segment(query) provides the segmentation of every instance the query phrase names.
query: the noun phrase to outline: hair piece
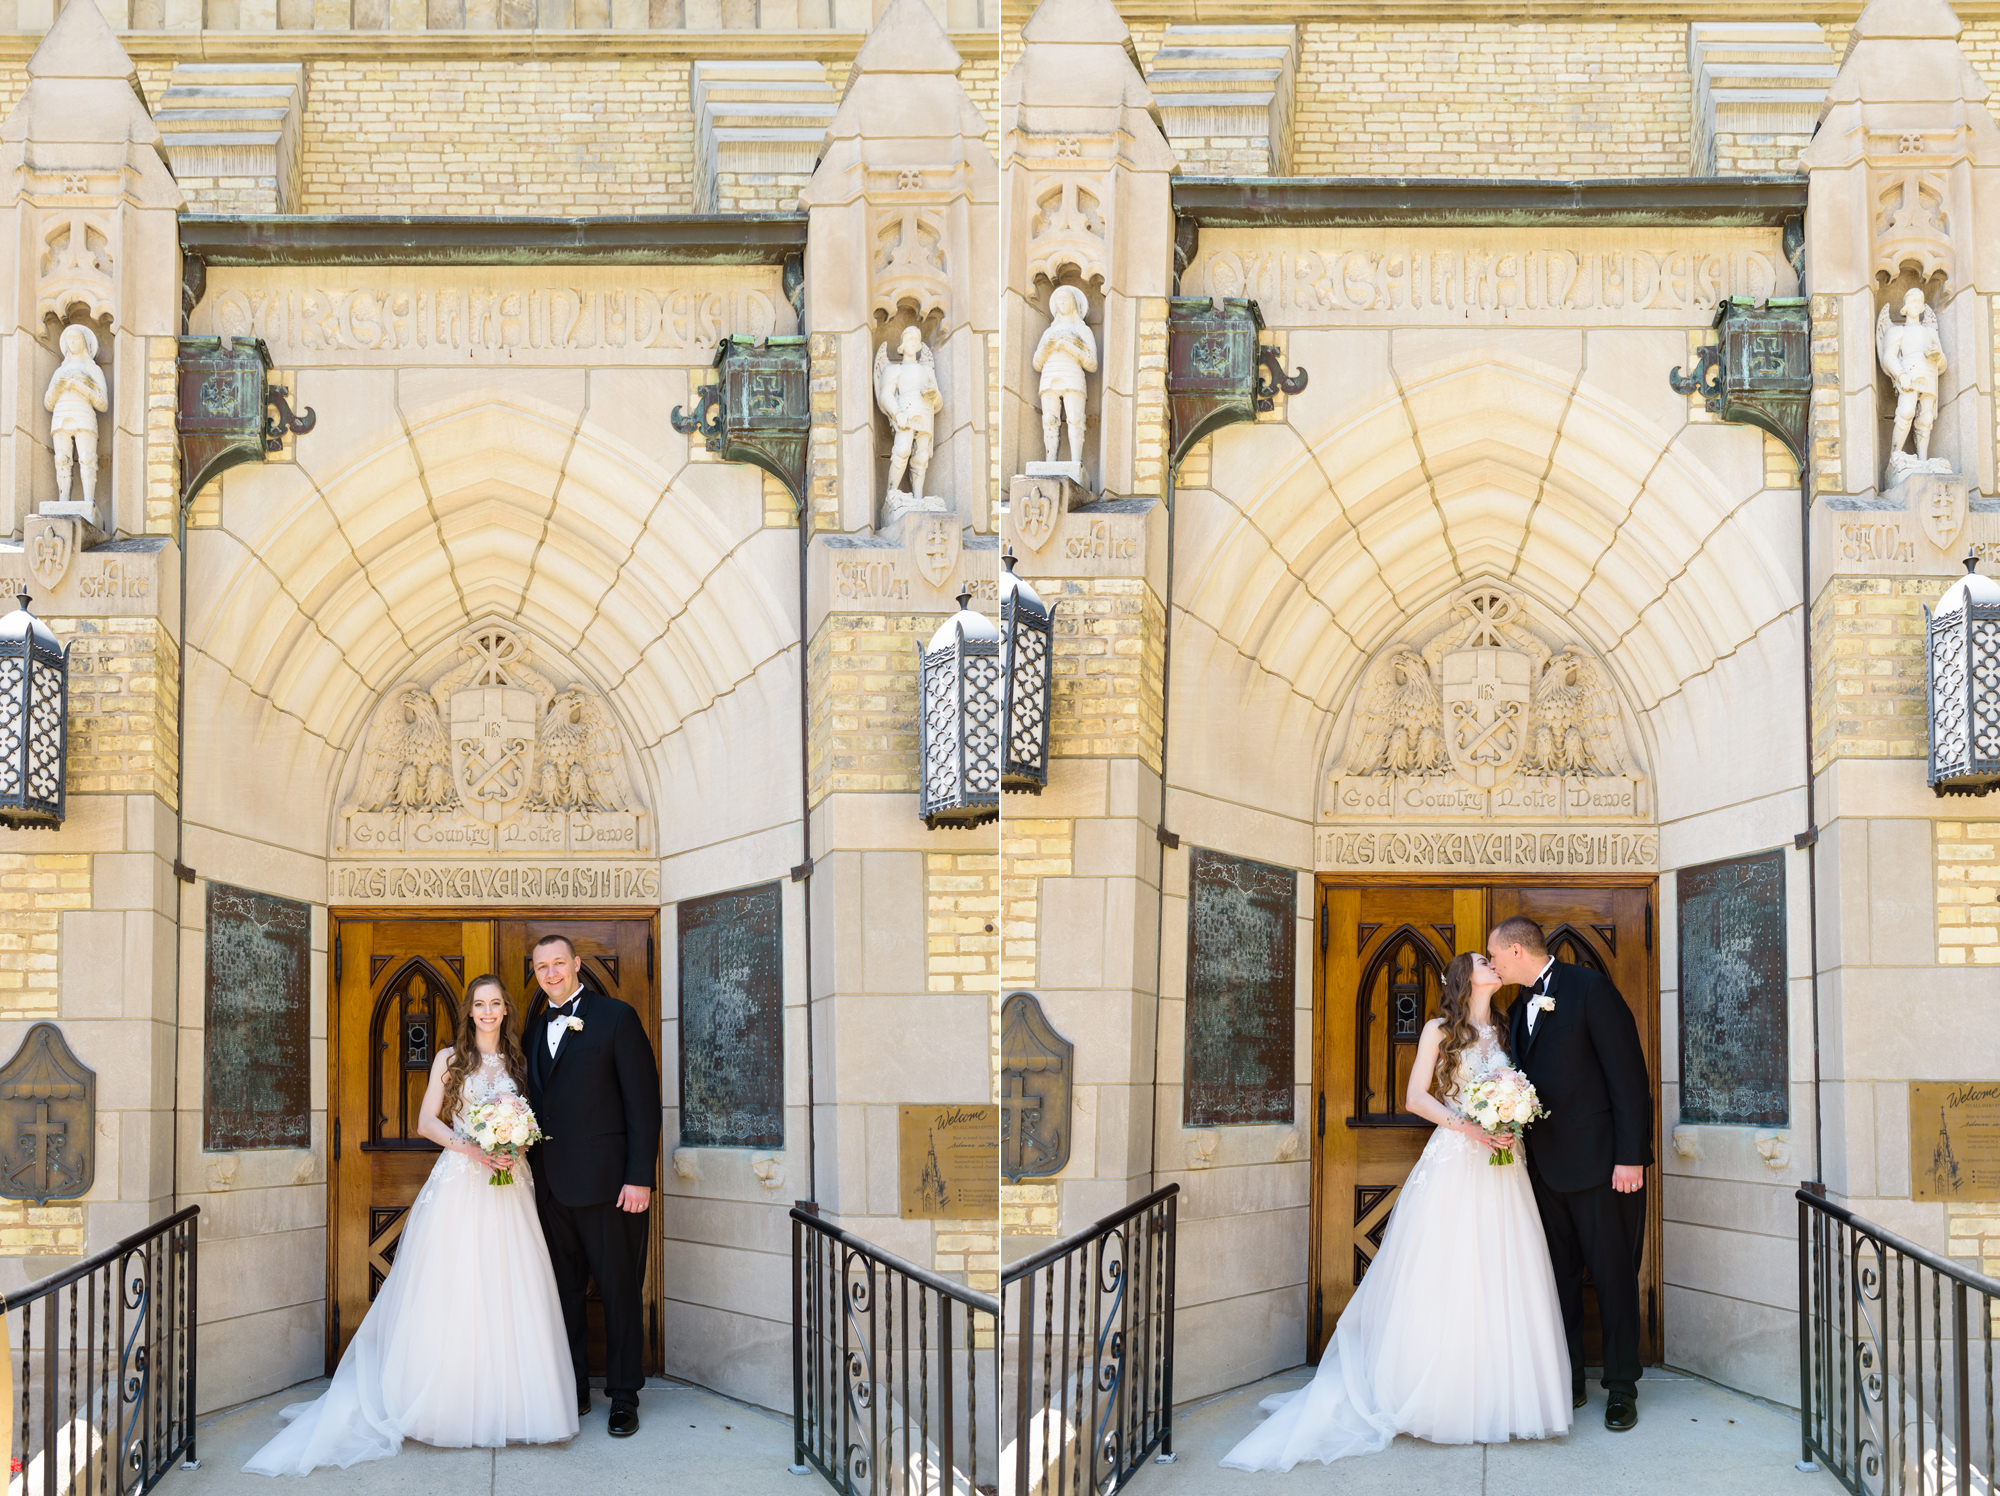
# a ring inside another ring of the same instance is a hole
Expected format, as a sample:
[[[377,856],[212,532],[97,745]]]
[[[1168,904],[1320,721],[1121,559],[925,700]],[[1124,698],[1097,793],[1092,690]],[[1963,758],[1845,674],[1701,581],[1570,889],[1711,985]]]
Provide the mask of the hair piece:
[[[447,1126],[454,1126],[462,1104],[464,1083],[479,1060],[477,1029],[472,1010],[474,997],[483,986],[496,989],[508,1006],[499,1031],[499,1052],[516,1086],[525,1096],[527,1084],[526,1057],[520,1040],[517,1007],[499,976],[487,972],[474,978],[466,987],[455,1031],[453,1052],[445,1067],[440,1117]]]
[[[1456,956],[1446,969],[1438,1011],[1441,1041],[1428,1092],[1441,1102],[1448,1104],[1456,1093],[1457,1060],[1461,1052],[1477,1044],[1480,1038],[1470,1017],[1472,1002],[1471,981],[1476,959],[1474,953],[1463,953]],[[1505,1027],[1496,1017],[1493,1026],[1495,1039],[1504,1053],[1506,1049]]]
[[[1501,947],[1518,944],[1531,955],[1548,955],[1546,937],[1542,928],[1536,921],[1524,915],[1514,915],[1503,920],[1493,928],[1492,937]]]

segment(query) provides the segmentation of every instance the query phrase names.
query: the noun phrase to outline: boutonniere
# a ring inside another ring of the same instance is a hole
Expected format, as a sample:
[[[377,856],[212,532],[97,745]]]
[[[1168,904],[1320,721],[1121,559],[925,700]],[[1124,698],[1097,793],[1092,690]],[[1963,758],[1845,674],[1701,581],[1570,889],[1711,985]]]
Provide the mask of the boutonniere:
[[[572,1032],[580,1032],[584,1027],[584,1022],[579,1016],[569,1015],[562,1020],[563,1026]]]
[[[1545,993],[1534,998],[1532,1005],[1535,1009],[1544,1012],[1552,1012],[1556,1006],[1553,998]]]

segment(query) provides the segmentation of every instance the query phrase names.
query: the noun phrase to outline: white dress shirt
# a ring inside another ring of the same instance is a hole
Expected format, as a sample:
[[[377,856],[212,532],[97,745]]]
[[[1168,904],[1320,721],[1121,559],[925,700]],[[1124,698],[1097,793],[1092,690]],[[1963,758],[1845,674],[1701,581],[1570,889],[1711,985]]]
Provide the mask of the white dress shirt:
[[[1527,1029],[1529,1034],[1533,1033],[1540,1009],[1531,997],[1526,1020]],[[1556,960],[1551,956],[1535,980],[1537,984],[1541,983],[1549,974]]]
[[[552,1060],[555,1056],[565,1027],[561,1022],[551,1018],[546,1025],[546,1040],[549,1054]],[[582,990],[580,982],[578,987],[571,992],[561,1003],[551,1003],[552,1008],[562,1006],[574,1000]]]

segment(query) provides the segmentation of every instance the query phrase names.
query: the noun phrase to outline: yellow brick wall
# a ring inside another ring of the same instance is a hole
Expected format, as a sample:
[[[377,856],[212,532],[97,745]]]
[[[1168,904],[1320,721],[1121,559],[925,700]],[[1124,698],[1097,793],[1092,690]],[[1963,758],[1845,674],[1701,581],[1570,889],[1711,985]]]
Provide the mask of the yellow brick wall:
[[[927,853],[925,863],[927,985],[930,992],[995,992],[999,969],[1000,859],[991,852]]]
[[[1989,1276],[2000,1276],[2000,1203],[1947,1202],[1948,1240],[1948,1255]],[[1989,1306],[1989,1322],[1991,1330],[2000,1331],[2000,1302]],[[1977,1313],[1976,1298],[1971,1311]]]
[[[69,704],[68,793],[153,793],[174,804],[178,746],[176,735],[177,662],[172,640],[163,625],[150,618],[71,619],[46,619],[58,638],[69,644]]]
[[[918,787],[917,722],[920,653],[939,620],[921,614],[831,614],[815,633],[809,653],[811,716],[809,727],[810,799],[815,806],[829,793],[848,791],[914,792]]]
[[[1006,992],[1037,987],[1038,979],[1038,921],[1041,878],[1070,876],[1073,870],[1074,819],[1044,819],[1007,813],[1001,826],[1001,864],[1005,914],[1002,930],[1002,987]]]
[[[1935,822],[1937,934],[1937,958],[1939,965],[2000,964],[2000,822]]]
[[[58,981],[61,913],[91,908],[90,857],[86,854],[0,853],[0,1020],[55,1019],[58,1015]]]
[[[1138,756],[1157,774],[1160,768],[1161,685],[1164,608],[1146,581],[1135,578],[1069,579],[1039,587],[1044,597],[1060,600],[1056,611],[1050,749],[1051,757]]]
[[[1058,1182],[1043,1181],[1032,1183],[1008,1184],[1004,1182],[1001,1187],[1001,1229],[1004,1235],[1057,1236],[1060,1230],[1061,1188]]]
[[[180,481],[177,427],[177,340],[169,336],[147,339],[147,404],[145,428],[146,489],[145,508],[145,534],[174,534]],[[219,484],[207,484],[207,497],[212,503],[219,498]]]
[[[82,1257],[85,1245],[84,1208],[80,1205],[37,1205],[25,1201],[0,1200],[0,1255],[37,1257]],[[31,1267],[29,1278],[41,1276],[42,1271]]]
[[[965,1286],[977,1292],[997,1295],[999,1287],[999,1232],[991,1218],[959,1221],[938,1221],[933,1238],[933,1270],[942,1273],[962,1274]],[[976,1345],[991,1345],[992,1321],[983,1319],[975,1331]]]
[[[808,339],[809,368],[810,432],[808,443],[808,493],[815,534],[822,529],[838,530],[839,461],[838,366],[838,340],[829,333],[812,333]]]
[[[1133,488],[1135,494],[1159,496],[1163,491],[1168,436],[1166,385],[1168,299],[1148,297],[1139,299],[1138,360],[1135,382]]]
[[[1810,299],[1813,388],[1809,417],[1809,445],[1814,490],[1842,491],[1844,481],[1839,363],[1839,310],[1835,297],[1817,294]]]
[[[1924,607],[1935,600],[1949,583],[1947,578],[1835,577],[1814,604],[1812,621],[1814,657],[1813,755],[1815,771],[1840,757],[1923,758],[1928,755],[1928,720],[1925,700]]]

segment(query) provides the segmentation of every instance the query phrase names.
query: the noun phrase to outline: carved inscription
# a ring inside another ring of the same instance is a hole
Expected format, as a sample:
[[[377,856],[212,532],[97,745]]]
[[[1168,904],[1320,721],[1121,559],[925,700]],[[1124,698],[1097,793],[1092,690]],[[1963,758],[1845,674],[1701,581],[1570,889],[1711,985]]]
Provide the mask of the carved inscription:
[[[107,559],[96,573],[80,573],[76,580],[76,589],[79,597],[92,600],[145,599],[152,596],[152,576],[136,570],[128,571],[122,562]]]
[[[332,902],[567,903],[628,903],[658,900],[659,876],[657,863],[599,862],[567,863],[336,863],[331,868]]]
[[[1135,535],[1114,535],[1110,522],[1104,519],[1089,521],[1082,534],[1066,537],[1065,554],[1069,560],[1128,560],[1139,555],[1139,538]]]
[[[208,885],[203,1079],[203,1147],[208,1150],[310,1146],[310,905],[215,882]]]
[[[1584,831],[1432,826],[1405,830],[1324,828],[1317,837],[1316,866],[1322,870],[1590,869],[1654,871],[1658,862],[1658,836],[1652,832],[1630,829]]]
[[[1680,870],[1676,877],[1680,987],[1681,1122],[1781,1126],[1788,1121],[1787,967],[1784,853],[1775,851]]]
[[[1191,851],[1184,1124],[1193,1127],[1294,1120],[1295,1067],[1296,874],[1291,870],[1196,847]]]
[[[910,596],[910,581],[899,573],[898,563],[893,560],[841,560],[834,564],[834,591],[837,598],[844,601],[907,601]]]
[[[1350,322],[1376,317],[1397,322],[1569,322],[1579,318],[1664,325],[1703,321],[1726,296],[1763,298],[1789,292],[1791,278],[1777,247],[1723,246],[1652,234],[1639,241],[1608,231],[1578,233],[1570,245],[1550,245],[1544,236],[1450,229],[1391,241],[1385,236],[1355,235],[1345,244],[1304,230],[1280,248],[1245,236],[1218,235],[1186,283],[1208,296],[1257,298],[1268,325]]]
[[[623,354],[676,363],[706,363],[725,334],[761,337],[790,332],[793,318],[777,286],[778,271],[757,269],[683,272],[677,285],[652,283],[640,272],[595,273],[587,284],[563,285],[534,272],[498,269],[423,280],[408,270],[386,270],[360,284],[319,284],[295,271],[237,270],[197,308],[195,331],[264,339],[276,363],[311,365],[395,356],[394,362],[567,362],[581,355]]]
[[[1912,562],[1915,558],[1915,541],[1902,538],[1900,524],[1853,522],[1839,525],[1839,551],[1842,562],[1857,563],[1881,561]]]
[[[775,883],[680,902],[677,913],[680,1022],[681,1141],[683,1146],[781,1148],[784,1142],[781,886]]]

